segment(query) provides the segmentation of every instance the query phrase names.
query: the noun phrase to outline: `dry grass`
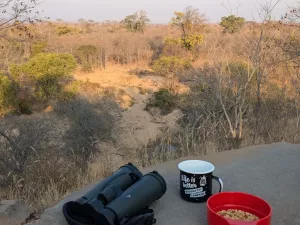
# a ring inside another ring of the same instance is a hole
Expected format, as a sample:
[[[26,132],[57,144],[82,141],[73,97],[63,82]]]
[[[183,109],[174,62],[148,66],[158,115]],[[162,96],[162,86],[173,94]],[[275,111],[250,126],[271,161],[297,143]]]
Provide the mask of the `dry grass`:
[[[115,102],[96,96],[88,100],[84,98],[74,99],[62,105],[56,104],[52,112],[21,117],[15,116],[1,120],[0,129],[0,151],[1,155],[0,160],[0,199],[18,199],[29,204],[34,208],[41,209],[48,207],[56,203],[66,195],[86,184],[90,183],[110,175],[112,171],[113,162],[109,156],[112,153],[108,151],[103,154],[99,151],[99,143],[107,141],[113,141],[112,128],[115,128],[118,117],[114,115],[120,111]],[[104,156],[98,160],[101,166],[95,167],[91,166],[95,159]]]
[[[55,162],[47,160],[42,162],[35,162],[32,166],[36,169],[26,176],[28,177],[21,178],[16,175],[12,175],[10,186],[1,189],[0,193],[1,199],[18,199],[28,204],[36,210],[41,210],[56,204],[66,196],[86,185],[102,179],[112,174],[115,170],[114,166],[106,156],[106,159],[97,163],[101,166],[86,169],[88,170],[84,171],[70,164],[68,165],[60,165],[62,168],[54,168],[60,171],[56,174],[49,174],[53,168],[49,168],[50,164],[57,166],[58,166]],[[26,183],[24,186],[24,179],[26,179]]]
[[[143,77],[138,77],[140,76],[130,74],[130,69],[114,65],[112,65],[106,70],[96,70],[92,73],[88,73],[76,72],[74,75],[75,79],[83,81],[88,80],[91,82],[99,84],[102,87],[120,87],[141,87],[146,89],[155,86],[153,83],[154,81],[148,77],[147,76]]]
[[[207,121],[206,128],[203,126],[197,126],[198,122],[193,120],[194,124],[193,126],[191,120],[190,124],[186,124],[178,130],[179,129],[171,130],[164,130],[156,139],[149,142],[148,144],[137,149],[133,149],[128,155],[128,159],[132,160],[137,165],[141,167],[146,167],[187,156],[195,156],[212,154],[217,152],[249,146],[253,145],[253,131],[250,127],[246,127],[245,135],[241,143],[237,145],[234,140],[227,138],[223,132],[218,129],[218,124],[211,124],[212,121]],[[300,143],[300,129],[297,125],[298,117],[287,121],[288,124],[282,124],[281,118],[276,121],[272,120],[272,125],[270,122],[262,127],[255,144],[268,144],[278,142]]]

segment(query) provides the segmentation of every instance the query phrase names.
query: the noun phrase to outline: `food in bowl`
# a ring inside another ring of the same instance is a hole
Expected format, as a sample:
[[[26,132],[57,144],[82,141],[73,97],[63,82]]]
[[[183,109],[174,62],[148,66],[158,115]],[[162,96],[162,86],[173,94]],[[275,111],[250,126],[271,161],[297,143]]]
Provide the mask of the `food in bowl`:
[[[222,210],[216,213],[219,215],[227,219],[238,220],[250,222],[248,221],[256,221],[260,218],[255,215],[248,212],[243,211],[241,210],[233,209],[229,209],[227,210]]]

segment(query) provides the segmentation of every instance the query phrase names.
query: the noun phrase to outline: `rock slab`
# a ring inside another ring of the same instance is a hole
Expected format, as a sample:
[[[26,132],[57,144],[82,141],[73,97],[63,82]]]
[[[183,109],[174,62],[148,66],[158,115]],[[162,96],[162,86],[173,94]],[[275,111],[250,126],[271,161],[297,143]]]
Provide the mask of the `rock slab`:
[[[20,225],[24,223],[25,223],[26,219],[29,218],[33,211],[31,208],[24,204],[23,204],[16,200],[2,200],[4,201],[0,201],[0,224],[3,225]]]
[[[180,159],[168,162],[148,168],[142,171],[144,173],[155,170],[162,174],[168,184],[168,189],[165,195],[151,206],[154,210],[157,221],[157,225],[181,225],[185,224],[192,225],[207,225],[206,210],[206,204],[198,204],[186,202],[179,197],[179,172],[177,168],[178,163],[187,159],[199,159],[212,162],[216,168],[215,174],[223,179],[225,187],[225,191],[239,191],[254,194],[264,199],[270,203],[273,209],[272,221],[272,225],[281,225],[285,224],[292,225],[296,225],[300,224],[300,193],[300,145],[294,145],[286,143],[276,143],[276,144],[257,146],[214,154],[206,156],[190,157]],[[89,186],[71,195],[56,206],[45,211],[40,220],[36,225],[67,225],[61,210],[63,204],[68,201],[77,199],[85,194],[92,186]],[[214,183],[215,193],[217,192],[218,185]]]

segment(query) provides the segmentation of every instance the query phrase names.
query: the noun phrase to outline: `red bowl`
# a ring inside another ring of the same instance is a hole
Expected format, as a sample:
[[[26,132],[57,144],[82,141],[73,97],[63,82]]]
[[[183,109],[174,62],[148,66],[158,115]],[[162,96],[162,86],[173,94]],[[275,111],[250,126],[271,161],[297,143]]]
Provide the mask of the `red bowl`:
[[[211,225],[271,225],[271,220],[272,210],[270,205],[264,200],[258,197],[246,193],[236,192],[223,192],[218,194],[214,195],[208,199],[207,206],[207,210],[208,224]],[[259,220],[249,222],[227,219],[219,215],[216,213],[222,210],[227,210],[230,209],[236,209],[240,210],[254,214],[259,217]]]

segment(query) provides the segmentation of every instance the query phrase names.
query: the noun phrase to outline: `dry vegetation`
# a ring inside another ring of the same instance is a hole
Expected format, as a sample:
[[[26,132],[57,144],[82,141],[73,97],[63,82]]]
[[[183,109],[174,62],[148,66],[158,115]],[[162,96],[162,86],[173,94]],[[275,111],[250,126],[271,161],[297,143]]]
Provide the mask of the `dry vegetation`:
[[[117,167],[121,156],[121,162],[129,160],[141,166],[145,166],[184,156],[206,154],[243,147],[249,145],[282,141],[300,143],[299,80],[300,27],[296,23],[288,24],[268,20],[272,7],[264,8],[261,23],[245,22],[238,17],[238,27],[231,27],[230,22],[236,17],[224,18],[225,28],[215,24],[206,24],[204,17],[197,10],[190,8],[183,12],[176,12],[169,25],[147,25],[144,12],[134,14],[120,22],[99,22],[81,20],[77,23],[53,22],[42,22],[34,24],[20,23],[0,28],[0,115],[0,198],[17,198],[29,203],[38,208],[44,208],[54,203],[73,190],[108,175]],[[121,149],[115,134],[119,127],[122,110],[130,108],[136,100],[123,89],[134,85],[142,95],[154,92],[145,109],[154,115],[161,116],[152,112],[153,108],[158,108],[164,116],[175,110],[183,111],[183,116],[177,125],[170,127],[164,126],[164,130],[158,134],[156,138],[139,148]],[[103,142],[122,150],[122,154],[103,147]],[[153,87],[157,79],[162,79],[163,85]],[[123,105],[122,98],[127,95],[130,103]],[[296,18],[298,11],[291,11]],[[142,18],[145,22],[136,24]]]

